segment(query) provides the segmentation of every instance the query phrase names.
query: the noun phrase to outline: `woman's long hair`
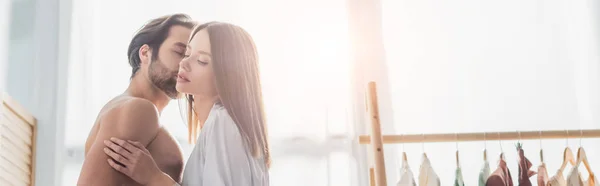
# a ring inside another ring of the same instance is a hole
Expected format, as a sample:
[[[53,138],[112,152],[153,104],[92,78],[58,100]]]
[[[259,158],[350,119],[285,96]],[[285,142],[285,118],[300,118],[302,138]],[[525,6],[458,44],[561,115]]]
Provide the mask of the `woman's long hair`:
[[[270,157],[262,95],[257,50],[252,38],[245,30],[238,26],[226,23],[218,22],[210,22],[197,26],[192,33],[192,37],[201,30],[207,29],[211,44],[212,60],[212,64],[216,82],[216,88],[220,98],[220,101],[234,121],[240,131],[241,135],[254,157],[263,157],[268,166],[270,165]],[[188,125],[188,136],[190,143],[195,143],[200,125],[194,110],[193,95],[184,95],[184,99],[180,102],[180,110],[185,110],[188,114],[182,113]]]

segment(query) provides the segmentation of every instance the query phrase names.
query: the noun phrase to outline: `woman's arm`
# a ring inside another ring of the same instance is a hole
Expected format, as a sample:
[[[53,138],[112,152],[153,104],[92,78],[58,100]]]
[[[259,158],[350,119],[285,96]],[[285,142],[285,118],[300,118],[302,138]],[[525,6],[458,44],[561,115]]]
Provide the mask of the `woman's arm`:
[[[104,150],[107,155],[111,157],[108,161],[109,165],[114,169],[126,175],[142,185],[157,186],[168,186],[179,185],[170,176],[162,172],[157,166],[149,152],[141,143],[129,140],[127,141],[112,137],[110,141],[105,141],[106,148]]]

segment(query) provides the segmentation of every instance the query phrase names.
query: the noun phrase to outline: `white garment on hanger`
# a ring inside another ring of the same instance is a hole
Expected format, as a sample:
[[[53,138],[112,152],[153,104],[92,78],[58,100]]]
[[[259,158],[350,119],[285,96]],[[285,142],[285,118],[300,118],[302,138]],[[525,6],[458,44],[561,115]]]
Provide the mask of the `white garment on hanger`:
[[[560,170],[558,170],[556,174],[557,175],[555,175],[549,179],[548,186],[566,186],[567,184],[567,183],[563,176],[563,172]]]
[[[600,182],[599,184],[597,179],[594,179],[594,181],[595,185],[593,185],[594,186],[600,186]],[[587,180],[584,184],[584,185],[588,185],[593,186],[592,185],[593,184],[588,182],[590,182],[590,180]]]
[[[580,174],[578,171],[578,166],[574,166],[569,173],[566,180],[567,184],[567,186],[584,186],[581,179]]]
[[[600,186],[599,180],[595,179],[595,177],[591,177],[587,179],[589,180],[583,181],[583,178],[582,180],[581,175],[578,170],[579,166],[580,165],[577,165],[573,167],[567,177],[566,183],[567,181],[567,186]],[[591,185],[593,184],[589,182],[592,181],[594,182],[594,185]]]
[[[400,179],[397,184],[397,186],[416,186],[416,184],[413,173],[410,169],[410,168],[407,161],[405,160],[403,160],[401,169],[400,174]]]
[[[481,169],[479,173],[479,186],[485,186],[486,184],[486,182],[491,173],[490,170],[489,162],[487,161],[488,160],[484,161],[484,164]]]
[[[438,176],[433,169],[429,160],[426,155],[423,155],[423,158],[422,163],[420,167],[419,180],[419,186],[440,186],[440,181]]]
[[[456,171],[455,172],[455,177],[454,186],[465,186],[462,174],[462,171],[460,167],[457,167]]]

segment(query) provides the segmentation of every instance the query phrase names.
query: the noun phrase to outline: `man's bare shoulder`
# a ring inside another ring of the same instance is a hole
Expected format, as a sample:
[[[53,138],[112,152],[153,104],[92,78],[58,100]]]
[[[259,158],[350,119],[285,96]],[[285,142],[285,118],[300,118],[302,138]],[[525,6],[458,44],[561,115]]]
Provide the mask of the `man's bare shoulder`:
[[[157,110],[153,103],[147,100],[139,98],[120,96],[110,101],[102,110],[98,118],[96,132],[89,142],[89,145],[77,185],[94,185],[99,182],[102,185],[130,185],[134,182],[122,174],[114,170],[108,165],[106,161],[109,157],[104,153],[103,149],[105,148],[104,141],[114,137],[129,140],[139,141],[146,146],[153,141],[157,135],[159,130]]]
[[[146,99],[127,96],[108,104],[112,104],[102,115],[100,118],[99,123],[105,132],[118,133],[115,137],[120,136],[128,137],[132,139],[147,139],[146,135],[152,134],[152,139],[156,134],[159,127],[159,116],[157,108],[153,103]]]

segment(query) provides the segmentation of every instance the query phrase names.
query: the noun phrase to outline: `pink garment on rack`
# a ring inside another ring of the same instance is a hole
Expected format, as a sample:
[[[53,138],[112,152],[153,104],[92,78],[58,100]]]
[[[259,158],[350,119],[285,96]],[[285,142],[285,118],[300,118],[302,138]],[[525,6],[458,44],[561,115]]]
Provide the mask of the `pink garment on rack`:
[[[498,167],[488,178],[486,182],[486,186],[513,186],[512,178],[510,174],[510,172],[505,161],[502,158],[499,162]]]
[[[519,186],[532,186],[532,184],[530,180],[529,179],[530,177],[536,174],[536,172],[529,169],[532,167],[532,163],[525,157],[523,149],[519,149],[518,152],[519,161],[518,162],[519,172],[518,176]]]
[[[546,186],[549,180],[549,179],[546,167],[544,163],[542,163],[538,168],[538,176],[537,178],[538,186]]]

